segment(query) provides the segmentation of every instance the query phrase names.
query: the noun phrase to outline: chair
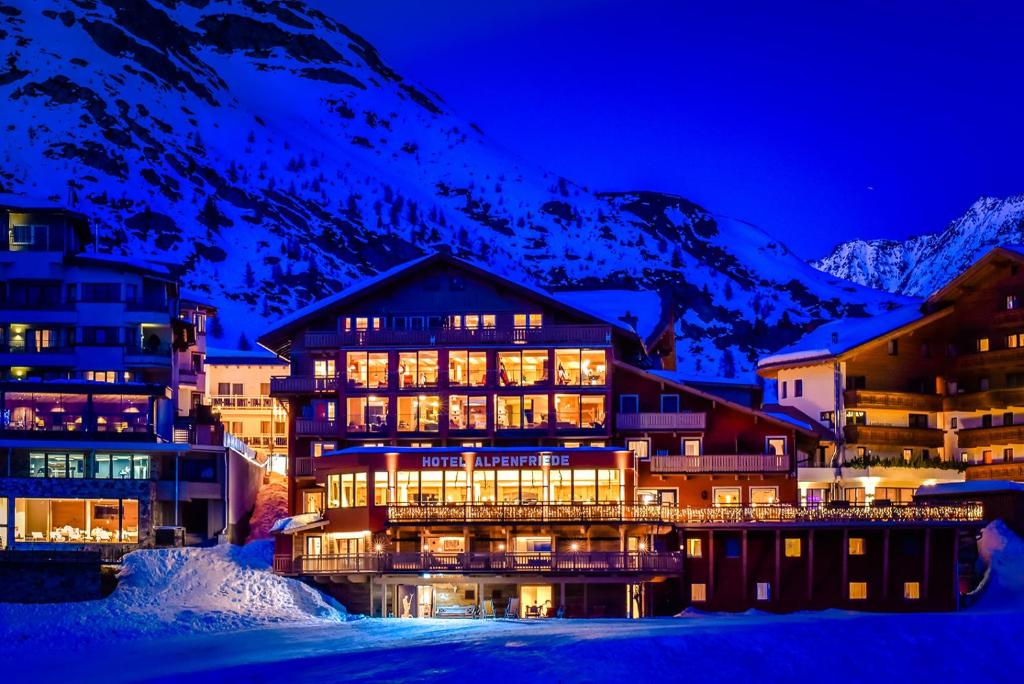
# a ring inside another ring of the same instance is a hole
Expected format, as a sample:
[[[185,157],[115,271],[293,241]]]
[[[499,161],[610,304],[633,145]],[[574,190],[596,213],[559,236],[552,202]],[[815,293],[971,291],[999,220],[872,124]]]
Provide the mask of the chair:
[[[504,614],[504,617],[509,618],[519,618],[520,600],[518,597],[510,597],[506,606]]]
[[[45,541],[43,533],[38,531],[31,532],[31,537],[32,541]]]

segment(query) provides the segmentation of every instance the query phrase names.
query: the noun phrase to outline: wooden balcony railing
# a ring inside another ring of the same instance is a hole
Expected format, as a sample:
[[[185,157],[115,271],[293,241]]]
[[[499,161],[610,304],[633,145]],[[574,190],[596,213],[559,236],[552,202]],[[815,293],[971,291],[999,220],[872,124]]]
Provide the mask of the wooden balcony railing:
[[[210,403],[213,407],[220,408],[242,409],[253,410],[272,409],[275,405],[275,401],[272,397],[257,395],[253,396],[233,395],[214,395],[210,397]]]
[[[316,435],[332,436],[337,434],[337,423],[332,420],[326,420],[302,418],[298,418],[295,422],[296,433],[302,435]]]
[[[271,378],[271,394],[289,394],[336,391],[339,386],[340,379],[336,376],[325,377],[317,376],[276,376]]]
[[[844,395],[844,403],[847,408],[871,408],[934,412],[941,411],[943,398],[939,395],[914,393],[867,390],[845,390]]]
[[[485,523],[530,522],[546,523],[588,521],[613,522],[638,522],[659,523],[670,522],[673,518],[675,509],[659,505],[626,503],[569,504],[515,503],[447,503],[433,504],[388,505],[387,514],[389,523]]]
[[[1012,388],[1001,388],[946,397],[944,404],[944,410],[951,411],[968,411],[1005,408],[1011,406],[1024,406],[1024,387],[1014,387]]]
[[[1024,424],[1020,425],[1010,425],[961,429],[957,432],[958,438],[958,447],[963,448],[970,448],[999,445],[1024,443]]]
[[[748,472],[788,472],[790,468],[790,459],[788,455],[743,454],[735,455],[706,455],[694,456],[680,455],[652,456],[651,461],[651,473],[725,473]]]
[[[676,573],[682,570],[682,555],[677,552],[640,552],[580,551],[576,552],[486,552],[464,553],[372,553],[341,555],[300,556],[288,563],[275,557],[274,572],[309,575],[326,574],[456,572],[547,573]]]
[[[531,523],[568,524],[592,522],[691,525],[753,523],[791,523],[812,524],[856,521],[865,522],[925,522],[980,521],[981,507],[975,504],[962,504],[938,506],[913,504],[900,506],[804,507],[781,504],[742,506],[685,507],[662,505],[623,503],[593,504],[443,504],[389,505],[387,511],[389,524],[404,524]]]
[[[556,343],[602,345],[609,344],[611,339],[611,326],[601,325],[554,325],[535,328],[443,328],[423,330],[393,330],[387,329],[338,332],[307,332],[304,339],[306,349],[352,347],[410,345],[420,346],[476,344],[549,344]]]
[[[955,364],[961,368],[975,368],[1019,362],[1024,359],[1024,348],[1020,347],[983,352],[979,352],[961,355],[956,360]]]
[[[619,430],[703,430],[706,425],[706,414],[702,412],[698,413],[659,413],[650,412],[646,413],[620,414],[616,415],[616,425]]]
[[[845,439],[848,444],[881,445],[889,445],[901,447],[917,447],[938,448],[943,447],[944,437],[944,431],[936,428],[917,428],[901,426],[861,425],[845,425],[844,430]]]

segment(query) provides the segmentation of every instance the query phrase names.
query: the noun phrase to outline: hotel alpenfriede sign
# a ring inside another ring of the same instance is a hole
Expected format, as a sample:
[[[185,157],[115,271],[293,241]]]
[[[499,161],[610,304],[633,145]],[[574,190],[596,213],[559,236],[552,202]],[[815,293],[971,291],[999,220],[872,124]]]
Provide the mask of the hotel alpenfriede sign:
[[[566,454],[533,454],[529,455],[479,455],[474,457],[473,468],[533,468],[550,466],[561,467],[568,467],[570,463],[570,456]],[[429,468],[465,469],[467,464],[465,458],[461,455],[422,456],[422,467]]]

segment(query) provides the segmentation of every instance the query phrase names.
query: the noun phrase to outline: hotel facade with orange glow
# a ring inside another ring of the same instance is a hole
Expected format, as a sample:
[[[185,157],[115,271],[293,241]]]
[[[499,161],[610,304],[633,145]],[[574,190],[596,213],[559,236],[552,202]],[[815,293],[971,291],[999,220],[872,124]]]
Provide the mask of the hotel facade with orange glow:
[[[436,254],[403,265],[289,316],[259,341],[290,364],[291,375],[271,379],[271,394],[288,406],[290,517],[278,524],[275,571],[312,580],[353,609],[378,616],[642,616],[672,614],[687,606],[730,609],[757,606],[771,610],[847,604],[906,609],[956,606],[956,555],[961,528],[972,526],[978,515],[971,507],[826,510],[800,508],[796,467],[817,446],[819,434],[801,422],[738,405],[679,382],[672,369],[675,352],[671,316],[641,327],[630,311],[601,296],[588,307],[506,279],[453,257]],[[886,558],[915,548],[931,560],[894,572]]]

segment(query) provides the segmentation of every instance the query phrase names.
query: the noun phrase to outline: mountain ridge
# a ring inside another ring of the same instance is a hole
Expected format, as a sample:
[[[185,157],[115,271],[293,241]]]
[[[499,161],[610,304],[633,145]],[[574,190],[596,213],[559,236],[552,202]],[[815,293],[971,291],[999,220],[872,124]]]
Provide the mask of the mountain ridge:
[[[0,93],[6,97],[0,192],[67,198],[96,224],[100,250],[178,261],[189,269],[185,284],[220,307],[217,346],[238,345],[241,331],[253,340],[261,326],[346,285],[440,248],[543,287],[658,292],[673,313],[679,338],[676,355],[681,371],[730,377],[750,373],[758,355],[786,343],[823,320],[846,315],[871,315],[907,301],[819,273],[756,225],[716,215],[679,195],[642,191],[597,193],[489,143],[479,126],[464,122],[432,91],[399,75],[366,40],[333,18],[296,0],[21,0],[0,2]]]

